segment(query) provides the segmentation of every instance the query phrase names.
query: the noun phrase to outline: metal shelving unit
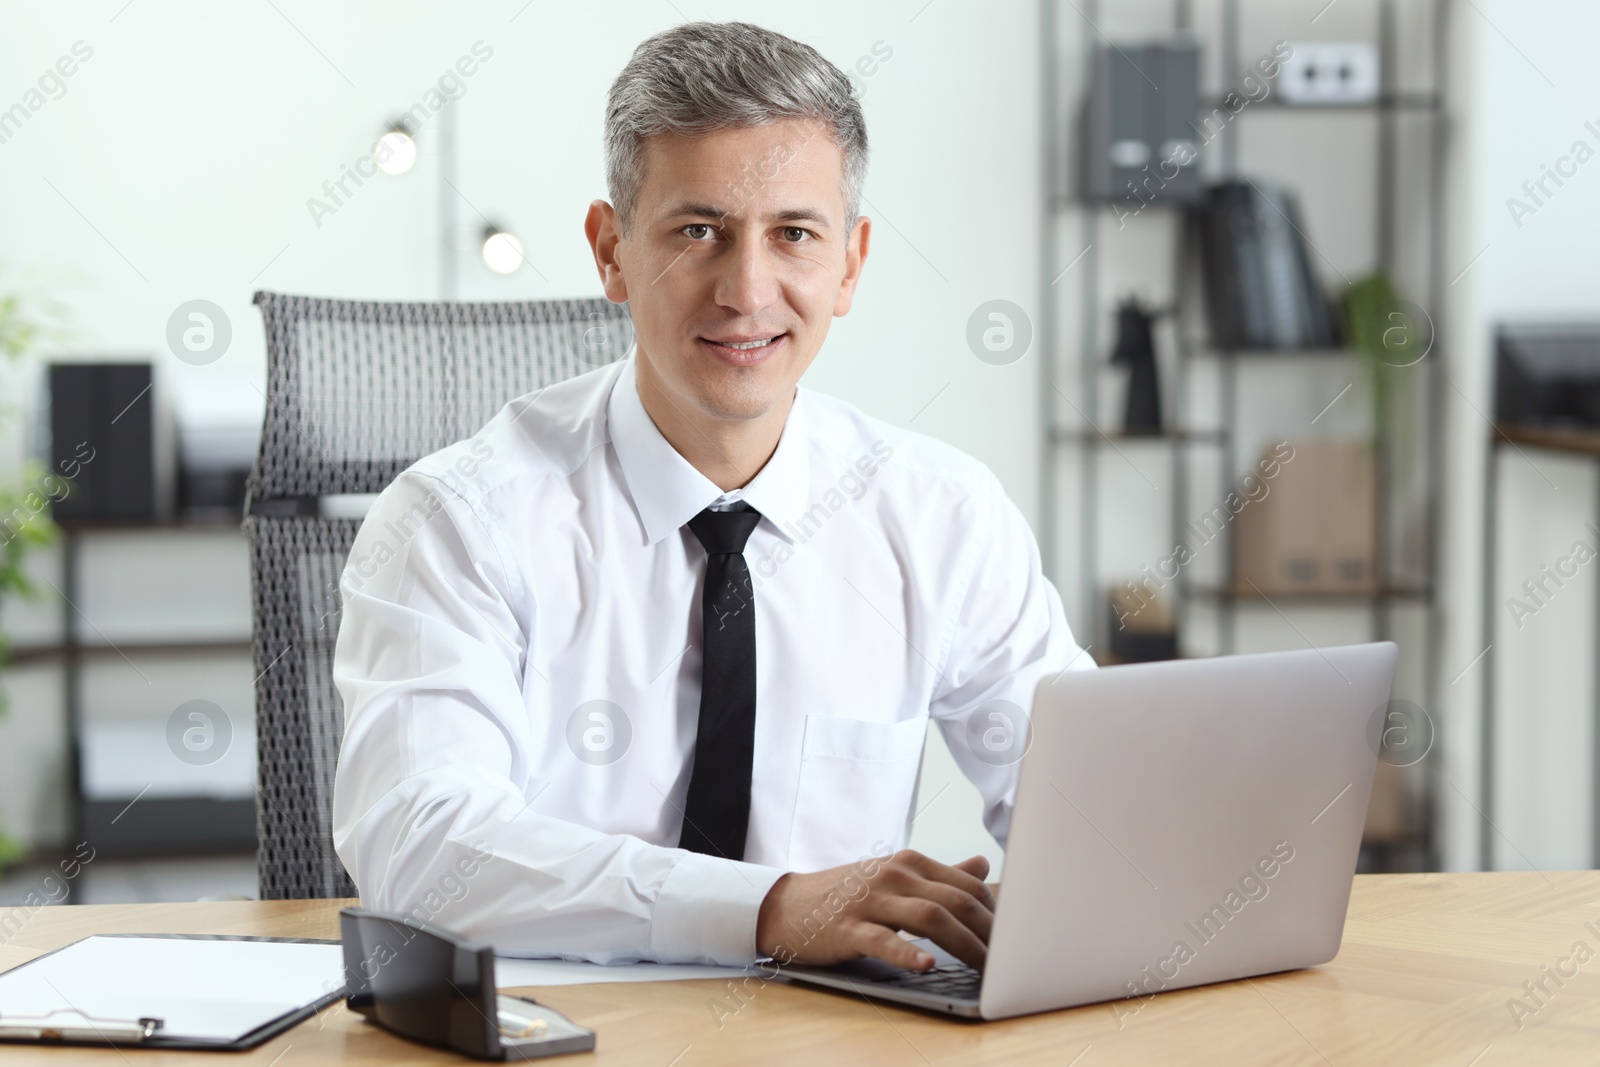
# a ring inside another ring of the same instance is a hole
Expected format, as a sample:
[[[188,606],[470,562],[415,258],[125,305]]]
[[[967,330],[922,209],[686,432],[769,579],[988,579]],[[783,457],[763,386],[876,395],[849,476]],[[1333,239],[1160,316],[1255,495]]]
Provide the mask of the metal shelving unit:
[[[1059,0],[1042,0],[1045,145],[1044,188],[1049,229],[1041,256],[1042,405],[1045,434],[1041,467],[1042,541],[1047,573],[1060,576],[1061,480],[1076,451],[1078,485],[1077,559],[1080,623],[1098,647],[1107,621],[1098,537],[1100,507],[1099,458],[1103,449],[1144,441],[1170,450],[1170,508],[1173,544],[1186,542],[1194,448],[1218,449],[1220,500],[1242,474],[1238,436],[1240,379],[1264,364],[1311,366],[1346,359],[1355,370],[1355,355],[1345,349],[1223,350],[1190,335],[1183,326],[1198,297],[1192,220],[1179,215],[1172,285],[1177,309],[1172,375],[1163,378],[1163,405],[1172,427],[1165,434],[1140,438],[1119,434],[1105,425],[1098,410],[1101,384],[1102,226],[1110,206],[1075,200],[1064,162],[1075,155],[1076,115],[1063,106],[1059,71],[1068,65],[1057,51],[1062,18],[1083,19],[1088,48],[1104,43],[1094,0],[1062,9]],[[1422,707],[1435,707],[1440,639],[1436,608],[1438,483],[1443,411],[1441,354],[1435,334],[1433,349],[1419,365],[1415,400],[1424,408],[1427,427],[1419,484],[1427,495],[1421,512],[1425,577],[1396,580],[1389,555],[1394,455],[1381,438],[1377,464],[1379,529],[1376,592],[1356,595],[1254,596],[1237,591],[1231,542],[1223,544],[1223,580],[1202,584],[1181,569],[1171,585],[1180,629],[1196,610],[1214,612],[1220,653],[1236,651],[1239,612],[1308,604],[1340,611],[1367,608],[1373,640],[1391,637],[1396,605],[1418,606],[1423,612],[1423,647],[1401,650],[1421,656]],[[1426,184],[1428,211],[1425,297],[1430,307],[1440,307],[1445,287],[1441,253],[1442,124],[1447,0],[1434,0],[1429,12],[1434,90],[1385,94],[1365,105],[1286,106],[1274,95],[1237,112],[1208,151],[1220,154],[1219,178],[1237,177],[1239,126],[1250,114],[1303,114],[1308,122],[1330,114],[1367,114],[1373,120],[1376,164],[1375,267],[1393,272],[1397,261],[1394,224],[1399,180],[1397,115],[1420,115],[1427,121]],[[1062,390],[1059,291],[1054,288],[1073,256],[1061,253],[1060,221],[1070,212],[1078,214],[1080,398],[1075,405]],[[1432,812],[1438,787],[1436,757],[1422,767],[1422,810],[1411,820],[1418,836],[1395,844],[1413,852],[1413,865],[1429,869],[1437,865]],[[1378,33],[1382,86],[1393,86],[1397,36],[1395,0],[1378,0]],[[1203,367],[1216,375],[1219,419],[1216,427],[1195,426],[1190,376]],[[1222,0],[1220,15],[1221,68],[1227,78],[1239,70],[1239,1]],[[1177,0],[1172,32],[1191,31],[1189,3]],[[1378,862],[1393,867],[1394,855]]]
[[[255,845],[255,799],[229,799],[205,795],[95,799],[85,793],[83,747],[86,719],[83,695],[83,670],[90,658],[121,657],[132,654],[181,656],[253,652],[249,635],[207,637],[179,640],[165,638],[105,640],[86,632],[76,604],[82,603],[80,560],[83,540],[98,533],[157,532],[178,537],[189,531],[207,533],[239,529],[237,520],[131,523],[61,524],[60,546],[62,554],[60,639],[57,643],[16,647],[8,658],[13,665],[58,661],[60,666],[67,728],[69,827],[72,842],[90,840],[99,855],[117,857],[251,851]]]

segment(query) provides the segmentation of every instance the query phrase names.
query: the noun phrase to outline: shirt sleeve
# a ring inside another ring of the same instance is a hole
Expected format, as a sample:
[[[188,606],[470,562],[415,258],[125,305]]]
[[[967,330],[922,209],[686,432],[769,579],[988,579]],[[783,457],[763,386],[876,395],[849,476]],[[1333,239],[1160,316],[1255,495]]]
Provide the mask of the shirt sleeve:
[[[500,953],[620,962],[642,960],[743,965],[757,958],[755,928],[760,904],[782,870],[650,844],[636,836],[603,832],[533,811],[542,784],[529,777],[536,745],[532,718],[549,712],[528,705],[521,683],[528,645],[517,597],[535,595],[503,561],[488,528],[463,497],[439,479],[408,471],[379,497],[354,542],[341,582],[343,611],[334,658],[334,681],[345,702],[346,726],[335,778],[333,825],[334,846],[368,908],[414,916],[495,946]]]
[[[983,823],[1003,849],[1006,845],[1020,761],[1029,743],[1028,718],[1039,682],[1055,680],[1066,670],[1094,669],[1096,664],[1086,649],[1080,648],[1068,624],[1058,591],[1043,574],[1037,543],[1023,515],[991,475],[969,501],[964,527],[974,531],[965,565],[965,590],[946,640],[942,668],[930,706],[930,715],[938,724],[954,760],[983,797]]]

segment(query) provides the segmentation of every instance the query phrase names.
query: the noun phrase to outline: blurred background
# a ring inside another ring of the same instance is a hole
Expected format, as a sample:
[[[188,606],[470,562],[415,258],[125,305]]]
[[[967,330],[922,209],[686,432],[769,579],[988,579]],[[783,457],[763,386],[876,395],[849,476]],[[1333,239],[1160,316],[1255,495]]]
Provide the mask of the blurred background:
[[[255,895],[255,690],[277,661],[253,647],[250,554],[239,521],[263,420],[266,352],[256,290],[373,300],[504,301],[599,295],[581,224],[589,200],[605,195],[600,140],[605,90],[640,40],[685,19],[751,20],[810,43],[850,75],[867,115],[872,153],[863,206],[876,238],[854,311],[836,324],[805,385],[961,447],[992,467],[1032,523],[1077,635],[1102,664],[1392,638],[1403,650],[1394,701],[1371,722],[1382,762],[1368,817],[1363,870],[1585,868],[1600,856],[1596,663],[1600,422],[1600,63],[1600,9],[1579,0],[1270,0],[809,3],[631,0],[601,6],[514,0],[471,5],[133,0],[42,6],[3,1],[0,43],[0,397],[0,692],[0,906]],[[946,861],[997,849],[980,825],[977,799],[935,734],[929,738],[912,844]]]

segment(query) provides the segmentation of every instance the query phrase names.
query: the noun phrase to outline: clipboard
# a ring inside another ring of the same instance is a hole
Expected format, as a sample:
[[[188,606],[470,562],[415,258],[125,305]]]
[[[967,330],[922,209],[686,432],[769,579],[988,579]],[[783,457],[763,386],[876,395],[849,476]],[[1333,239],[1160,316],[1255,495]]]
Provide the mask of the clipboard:
[[[340,941],[227,935],[100,934],[87,937],[0,973],[0,1008],[0,1042],[201,1050],[248,1050],[301,1023],[346,994]],[[177,1016],[195,1021],[210,1011],[216,1032],[186,1034]],[[195,968],[201,966],[227,970],[222,996],[211,972],[171,973],[174,967]],[[313,953],[268,946],[324,946],[327,951]],[[105,1011],[102,1003],[149,1005],[128,1010]],[[211,996],[193,996],[197,985],[211,982]],[[261,945],[265,951],[241,951],[244,945]],[[254,968],[241,968],[241,961],[255,964]]]

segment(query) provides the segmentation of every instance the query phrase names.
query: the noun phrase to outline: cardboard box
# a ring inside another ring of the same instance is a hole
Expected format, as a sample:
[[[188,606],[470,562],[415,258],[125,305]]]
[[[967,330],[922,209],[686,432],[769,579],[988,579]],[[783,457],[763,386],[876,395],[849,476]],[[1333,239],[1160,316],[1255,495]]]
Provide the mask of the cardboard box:
[[[1168,599],[1133,580],[1110,589],[1108,599],[1111,654],[1121,663],[1144,662],[1175,659],[1178,655],[1175,619]]]
[[[1393,843],[1410,841],[1416,837],[1415,830],[1411,823],[1403,769],[1381,760],[1377,766],[1365,822],[1363,841],[1369,843]]]
[[[1277,473],[1269,479],[1257,474],[1236,491],[1248,500],[1233,520],[1235,591],[1240,596],[1314,594],[1368,594],[1377,590],[1377,505],[1375,459],[1372,443],[1362,440],[1319,440],[1294,443],[1291,458],[1279,459]]]

